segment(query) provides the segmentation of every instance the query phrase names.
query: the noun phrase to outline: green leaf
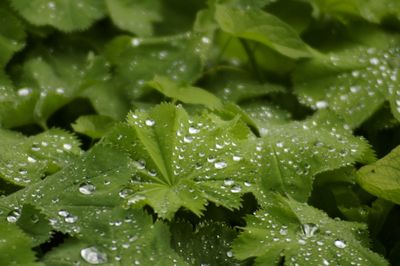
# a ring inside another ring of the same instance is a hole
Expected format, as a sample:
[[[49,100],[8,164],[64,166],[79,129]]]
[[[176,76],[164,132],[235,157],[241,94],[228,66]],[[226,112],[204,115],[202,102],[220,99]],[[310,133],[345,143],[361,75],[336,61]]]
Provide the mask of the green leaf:
[[[93,139],[98,139],[104,136],[111,128],[115,123],[115,122],[116,121],[111,118],[106,116],[96,115],[88,115],[84,116],[80,116],[75,122],[75,123],[71,125],[75,132],[83,134],[88,136],[92,138]]]
[[[240,207],[241,195],[250,189],[255,180],[254,153],[254,145],[247,139],[250,133],[247,127],[235,119],[231,121],[223,121],[212,115],[189,117],[183,108],[167,104],[161,104],[147,112],[139,112],[131,113],[128,117],[128,124],[118,128],[104,141],[128,153],[135,162],[132,183],[133,194],[128,198],[128,204],[136,205],[149,204],[161,218],[171,219],[179,208],[183,207],[200,216],[208,200],[231,210]]]
[[[210,46],[210,39],[202,35],[193,33],[159,38],[146,38],[148,39],[133,38],[129,36],[121,36],[114,39],[107,45],[106,54],[109,61],[116,66],[116,74],[114,86],[125,89],[131,99],[139,98],[144,92],[144,87],[147,82],[153,79],[155,75],[167,76],[178,82],[182,82],[187,84],[191,84],[200,77],[208,49]]]
[[[0,263],[3,265],[15,265],[38,266],[43,264],[37,263],[35,255],[32,249],[33,245],[31,239],[22,232],[16,225],[9,223],[1,221],[0,224]]]
[[[233,244],[233,253],[236,258],[243,259],[255,257],[255,265],[281,265],[282,260],[284,265],[349,265],[354,262],[363,265],[389,265],[382,257],[370,251],[367,246],[368,240],[365,236],[366,226],[362,224],[331,219],[323,212],[305,204],[297,202],[279,195],[272,195],[265,198],[262,209],[246,219],[247,225]]]
[[[345,49],[329,53],[325,56],[317,58],[299,65],[294,75],[295,91],[302,103],[316,109],[329,108],[342,116],[351,127],[357,127],[374,114],[383,104],[385,100],[389,101],[393,115],[400,121],[400,93],[398,87],[399,51],[398,47],[399,41],[399,36],[373,31],[368,38],[364,32],[364,38],[367,38],[366,43],[362,45],[353,45]]]
[[[31,1],[27,0],[11,0],[11,5],[27,20],[31,23],[38,26],[49,25],[63,31],[83,30],[87,28],[96,21],[103,17],[105,12],[105,5],[104,1],[92,0],[81,1],[67,0],[35,0]]]
[[[0,149],[5,152],[0,153],[0,177],[8,182],[21,186],[26,186],[38,182],[47,175],[55,172],[62,168],[75,159],[76,155],[80,154],[79,141],[71,134],[58,129],[52,129],[45,132],[28,138],[15,132],[4,130],[0,130]]]
[[[160,11],[160,2],[156,0],[147,1],[135,0],[106,0],[107,7],[111,18],[116,26],[123,30],[129,31],[140,36],[147,36],[152,35],[153,31],[153,23],[161,20]]]
[[[162,93],[166,96],[173,99],[189,104],[200,104],[205,106],[211,109],[218,109],[222,107],[220,99],[213,94],[201,88],[190,86],[181,85],[166,77],[162,76],[155,76],[153,80],[147,83],[151,87]]]
[[[322,16],[322,15],[334,17],[342,21],[347,22],[351,21],[355,17],[360,17],[368,21],[375,23],[381,23],[384,18],[394,14],[399,20],[400,16],[400,3],[395,0],[387,0],[375,1],[371,0],[367,1],[359,0],[306,0],[313,6],[314,10],[314,14],[318,17]]]
[[[173,248],[191,265],[241,265],[238,260],[234,259],[231,249],[231,243],[238,233],[233,229],[222,223],[211,221],[207,221],[196,226],[194,230],[191,225],[183,222],[176,222],[171,225],[172,241]]]
[[[304,121],[295,121],[283,124],[265,124],[260,130],[264,144],[263,151],[266,168],[264,176],[263,174],[262,186],[265,192],[271,190],[286,193],[295,199],[301,201],[306,201],[310,195],[312,188],[313,179],[316,174],[326,171],[336,169],[359,162],[367,162],[374,158],[369,146],[365,140],[361,138],[353,136],[349,128],[344,125],[341,120],[329,112],[317,112],[315,115]]]
[[[222,29],[223,30],[235,36],[259,42],[277,51],[278,52],[291,58],[311,57],[311,53],[308,47],[291,27],[276,17],[263,11],[260,9],[242,9],[229,7],[221,5],[217,5],[216,10],[216,19]]]
[[[358,171],[357,180],[360,186],[370,193],[374,195],[393,202],[399,204],[400,204],[400,198],[399,193],[400,187],[399,183],[400,177],[400,171],[399,167],[400,159],[400,145],[394,149],[387,155],[383,158],[372,164],[363,167]]]
[[[26,35],[23,27],[21,22],[13,13],[8,7],[6,3],[2,3],[0,6],[0,68],[2,68],[6,65],[13,55],[15,53],[21,50],[25,45],[25,41]]]

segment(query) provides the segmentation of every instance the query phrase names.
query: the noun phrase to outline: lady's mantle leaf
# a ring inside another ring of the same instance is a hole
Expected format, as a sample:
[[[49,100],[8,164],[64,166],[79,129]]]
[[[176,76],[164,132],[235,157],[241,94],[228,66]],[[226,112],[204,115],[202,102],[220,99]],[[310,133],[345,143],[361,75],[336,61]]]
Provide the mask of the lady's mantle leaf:
[[[264,191],[277,190],[283,193],[288,193],[291,197],[304,202],[310,195],[312,188],[313,179],[316,174],[325,171],[335,169],[358,162],[367,162],[374,157],[370,147],[364,139],[353,136],[350,130],[336,116],[329,112],[320,111],[305,121],[296,121],[282,124],[269,122],[264,124],[260,129],[264,143],[264,149],[263,153],[265,158],[266,168],[262,183]]]
[[[16,225],[1,221],[0,224],[0,263],[3,265],[18,265],[35,266],[39,266],[43,264],[37,262],[35,256],[32,250],[33,245],[30,238],[21,231]]]
[[[107,116],[97,115],[83,115],[85,116],[81,116],[71,125],[75,132],[77,132],[88,136],[92,138],[93,139],[98,139],[104,136],[112,127],[116,122],[111,118]]]
[[[65,254],[64,263],[76,259],[83,262],[95,264],[96,260],[107,262],[111,265],[129,265],[136,260],[143,265],[153,264],[158,258],[163,262],[176,261],[180,266],[185,264],[170,247],[170,242],[168,228],[161,222],[153,223],[152,218],[141,210],[125,210],[121,208],[125,198],[129,195],[129,191],[126,187],[132,177],[130,169],[132,162],[125,154],[112,148],[98,144],[79,160],[75,160],[70,166],[42,181],[25,188],[4,198],[0,201],[2,218],[19,223],[24,216],[24,209],[20,205],[27,204],[35,206],[48,218],[51,226],[54,230],[69,234],[80,240],[73,246],[62,246],[46,259],[50,265],[57,265],[54,260]],[[26,224],[22,220],[20,224]]]
[[[127,201],[131,204],[149,204],[161,217],[170,219],[179,208],[185,207],[199,216],[208,200],[231,209],[239,207],[242,194],[250,189],[255,179],[256,164],[253,146],[248,139],[250,130],[236,119],[231,121],[223,121],[210,115],[190,118],[183,108],[167,104],[162,104],[152,109],[149,113],[141,112],[131,113],[128,117],[128,124],[118,128],[104,141],[128,153],[135,162],[136,168],[133,173],[132,184],[133,193]]]
[[[161,20],[160,1],[156,0],[149,0],[143,1],[139,0],[105,0],[107,5],[108,10],[111,18],[116,26],[117,26],[123,30],[129,31],[140,36],[147,36],[152,35],[153,31],[153,23]]]
[[[216,12],[216,19],[222,29],[223,30],[235,36],[263,43],[265,45],[270,47],[278,52],[291,58],[311,57],[311,53],[308,47],[300,38],[295,31],[295,30],[275,16],[265,12],[260,9],[252,9],[234,8],[221,5],[217,5]]]
[[[400,204],[400,145],[383,158],[372,164],[362,167],[358,172],[358,176],[357,180],[361,187],[372,194],[390,201]]]
[[[369,41],[372,45],[358,46],[346,49],[338,52],[332,52],[321,58],[316,58],[299,66],[294,76],[295,90],[299,97],[301,102],[315,109],[329,108],[344,117],[346,121],[352,127],[357,127],[367,119],[373,115],[386,100],[390,102],[392,113],[400,121],[400,92],[398,84],[399,76],[399,37],[381,34],[371,34],[372,36]],[[383,44],[375,45],[377,39],[381,39]]]
[[[365,236],[366,226],[362,224],[331,219],[323,212],[305,204],[297,202],[279,195],[273,195],[265,197],[264,207],[253,215],[246,218],[247,224],[244,230],[234,242],[233,247],[233,253],[237,259],[245,259],[251,257],[256,257],[256,265],[279,265],[283,261],[283,265],[350,265],[354,264],[363,265],[389,265],[382,257],[370,251],[366,245],[369,241]]]
[[[11,0],[11,4],[26,20],[35,25],[49,25],[63,31],[84,30],[97,20],[104,16],[105,10],[105,5],[104,1],[94,0],[77,1],[75,0]]]
[[[8,182],[21,186],[25,186],[39,181],[47,174],[54,173],[65,166],[73,160],[81,151],[79,147],[80,143],[73,135],[58,129],[52,129],[45,132],[29,138],[18,134],[14,132],[0,129],[0,148],[3,152],[0,153],[0,177]]]

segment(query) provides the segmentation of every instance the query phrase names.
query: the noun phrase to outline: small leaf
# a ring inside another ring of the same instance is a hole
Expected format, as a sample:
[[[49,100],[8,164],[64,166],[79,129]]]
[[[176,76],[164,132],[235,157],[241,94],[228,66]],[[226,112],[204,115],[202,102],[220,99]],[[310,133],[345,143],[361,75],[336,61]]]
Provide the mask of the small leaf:
[[[245,9],[233,8],[221,5],[217,5],[216,12],[216,19],[222,29],[227,32],[235,36],[263,43],[264,45],[268,46],[282,54],[292,58],[310,57],[311,53],[308,47],[291,27],[276,17],[263,11],[260,9]]]
[[[191,104],[200,104],[205,106],[211,109],[218,109],[222,107],[220,99],[211,93],[203,89],[197,87],[180,85],[168,78],[163,76],[155,76],[153,80],[147,83],[151,87],[157,90],[162,93],[166,96],[175,100],[178,100],[184,103]]]
[[[246,220],[247,225],[233,244],[233,253],[236,258],[243,259],[255,257],[255,265],[280,265],[280,261],[284,261],[284,265],[349,265],[354,262],[364,265],[389,265],[383,258],[369,250],[367,245],[368,240],[365,236],[366,226],[362,224],[331,219],[323,212],[305,204],[297,202],[279,195],[272,195],[265,198],[262,204],[263,208],[256,212],[254,216],[248,216]]]
[[[27,20],[32,24],[41,26],[44,25],[49,25],[63,31],[84,30],[97,20],[103,17],[105,12],[105,5],[104,1],[92,0],[81,1],[69,0],[11,0],[11,5]]]
[[[114,125],[115,121],[111,118],[106,116],[96,115],[84,115],[86,116],[81,116],[76,120],[74,124],[71,125],[75,132],[83,134],[88,136],[92,138],[93,139],[98,139],[104,136],[111,128]]]
[[[400,145],[394,149],[387,155],[383,158],[372,164],[363,167],[358,171],[357,180],[360,186],[370,193],[374,195],[393,202],[399,204],[400,204],[400,197],[399,193],[400,189],[400,170],[398,167],[400,163]]]

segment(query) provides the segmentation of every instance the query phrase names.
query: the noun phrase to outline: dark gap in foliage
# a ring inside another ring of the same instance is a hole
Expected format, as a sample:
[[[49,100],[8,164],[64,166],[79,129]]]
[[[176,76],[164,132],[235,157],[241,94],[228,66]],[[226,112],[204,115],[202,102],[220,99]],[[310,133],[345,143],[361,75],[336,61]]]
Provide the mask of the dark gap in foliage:
[[[36,253],[38,258],[40,259],[41,258],[48,252],[64,243],[64,242],[69,236],[69,235],[56,231],[52,233],[50,240],[38,246],[33,248],[33,249]]]
[[[378,236],[378,240],[381,245],[384,243],[385,252],[389,259],[392,265],[400,265],[400,240],[399,242],[400,236],[400,229],[399,225],[400,217],[400,206],[395,205],[386,219],[381,231]]]
[[[44,131],[43,130],[38,124],[30,124],[28,125],[21,126],[13,128],[12,129],[12,130],[17,131],[27,136],[31,136],[36,135]]]
[[[54,127],[63,128],[72,131],[71,124],[79,117],[83,115],[95,114],[96,112],[89,100],[82,98],[76,98],[71,102],[64,106],[58,110],[48,119],[47,124],[49,128]]]
[[[21,189],[22,188],[18,186],[5,181],[6,180],[0,179],[0,196],[6,196],[15,192]]]

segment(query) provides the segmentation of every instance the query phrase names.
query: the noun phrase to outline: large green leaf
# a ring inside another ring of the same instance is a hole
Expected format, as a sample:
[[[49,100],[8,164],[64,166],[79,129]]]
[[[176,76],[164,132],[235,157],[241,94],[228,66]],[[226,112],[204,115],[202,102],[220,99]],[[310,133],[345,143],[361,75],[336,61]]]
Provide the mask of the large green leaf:
[[[73,0],[35,0],[31,1],[27,0],[11,0],[11,4],[26,20],[35,25],[49,25],[63,31],[84,30],[97,20],[104,16],[105,10],[105,5],[104,1],[96,0],[77,1]]]
[[[48,254],[44,261],[49,265],[64,265],[76,260],[94,264],[97,260],[107,262],[111,265],[129,265],[136,260],[146,265],[155,263],[156,258],[161,258],[159,262],[168,261],[176,261],[179,266],[183,264],[175,252],[171,249],[168,228],[161,222],[153,223],[152,218],[141,210],[126,210],[121,207],[127,195],[126,186],[130,183],[133,163],[125,154],[113,148],[99,144],[79,160],[74,161],[70,166],[40,182],[19,191],[1,200],[0,203],[2,216],[6,216],[7,220],[18,223],[25,224],[21,219],[26,215],[26,209],[20,207],[24,204],[33,205],[47,217],[53,229],[76,237],[80,241],[72,245],[68,244]],[[32,231],[39,230],[39,225],[34,223]]]
[[[216,19],[222,29],[223,30],[235,36],[263,43],[264,45],[268,46],[282,54],[292,58],[310,57],[311,53],[308,47],[291,27],[276,17],[259,9],[251,9],[235,8],[222,5],[217,5],[216,12]]]
[[[212,115],[189,117],[183,108],[167,104],[162,104],[152,109],[149,113],[143,112],[131,113],[128,117],[128,123],[116,129],[105,141],[128,153],[135,162],[136,170],[132,174],[132,190],[128,200],[128,204],[149,204],[160,217],[171,219],[177,210],[183,207],[198,215],[202,213],[207,202],[207,200],[231,209],[240,207],[241,195],[250,189],[256,178],[256,162],[254,146],[248,139],[250,133],[248,129],[236,119],[229,121],[223,121]]]
[[[325,213],[310,206],[278,195],[272,195],[265,198],[262,209],[246,219],[247,224],[244,230],[234,242],[233,247],[233,253],[236,258],[241,259],[256,257],[255,265],[350,265],[354,264],[363,265],[389,265],[382,257],[368,250],[368,240],[365,236],[366,226],[362,224],[331,219]]]
[[[299,65],[294,75],[295,91],[298,95],[301,102],[315,109],[329,108],[344,117],[351,127],[357,127],[376,112],[386,100],[390,102],[392,113],[400,121],[400,93],[398,84],[399,74],[399,35],[388,35],[381,32],[373,31],[369,34],[367,30],[364,34],[365,44],[349,46],[345,49],[330,53]],[[367,33],[372,36],[366,37]]]
[[[72,134],[56,129],[52,129],[40,134],[28,138],[15,132],[0,129],[0,148],[3,152],[0,155],[0,177],[8,182],[21,186],[26,186],[38,182],[47,175],[55,172],[67,165],[76,158],[76,155],[80,154],[79,142]]]
[[[400,146],[398,146],[387,155],[383,158],[372,164],[362,167],[358,172],[357,181],[364,189],[372,194],[395,203],[400,204],[400,197],[399,193],[400,189],[400,171],[399,167],[400,163]]]
[[[117,26],[123,30],[129,31],[140,36],[147,36],[153,34],[153,23],[161,20],[160,13],[160,1],[156,0],[147,1],[139,0],[105,0],[107,5],[108,10],[111,18],[116,26]]]
[[[312,189],[313,179],[316,174],[324,171],[331,170],[359,162],[367,162],[373,158],[373,154],[368,144],[364,139],[353,136],[350,130],[336,116],[329,112],[317,112],[315,115],[304,121],[296,121],[288,123],[266,123],[260,130],[264,142],[263,151],[266,168],[264,176],[263,174],[262,186],[265,191],[275,190],[289,195],[295,199],[305,201],[310,195]]]

